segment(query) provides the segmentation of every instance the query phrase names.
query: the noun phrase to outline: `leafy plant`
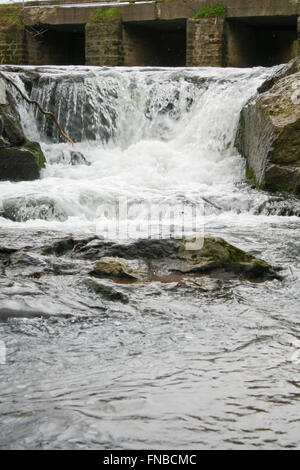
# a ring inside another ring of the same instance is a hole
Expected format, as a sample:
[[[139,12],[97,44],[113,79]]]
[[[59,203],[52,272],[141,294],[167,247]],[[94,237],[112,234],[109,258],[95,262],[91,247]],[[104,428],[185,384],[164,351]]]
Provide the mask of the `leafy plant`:
[[[20,25],[21,23],[21,7],[14,5],[9,6],[7,5],[2,5],[4,6],[0,6],[0,25],[11,26]]]
[[[214,7],[210,7],[208,6],[204,7],[198,11],[193,15],[193,18],[201,18],[220,17],[225,18],[227,14],[227,10],[226,9],[223,5],[219,4],[218,4]]]
[[[98,23],[109,20],[115,19],[121,16],[120,12],[118,8],[109,8],[109,9],[102,10],[104,9],[98,9],[90,15],[89,20],[92,23]]]

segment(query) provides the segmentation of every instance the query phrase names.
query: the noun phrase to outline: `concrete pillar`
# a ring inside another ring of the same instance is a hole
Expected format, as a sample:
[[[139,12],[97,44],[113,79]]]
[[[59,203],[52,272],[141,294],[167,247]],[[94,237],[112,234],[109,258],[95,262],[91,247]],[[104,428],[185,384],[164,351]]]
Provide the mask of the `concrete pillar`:
[[[122,40],[122,26],[119,18],[117,19],[104,21],[100,23],[87,23],[85,29],[85,61],[86,65],[107,66],[118,66],[123,65],[124,59]]]
[[[27,54],[25,34],[25,27],[22,25],[17,25],[13,26],[0,26],[0,64],[27,64]]]
[[[213,66],[220,67],[225,65],[224,53],[225,49],[224,41],[225,41],[224,29],[225,19],[217,17],[219,18],[199,18],[195,19],[191,18],[187,20],[187,30],[186,53],[186,66]]]

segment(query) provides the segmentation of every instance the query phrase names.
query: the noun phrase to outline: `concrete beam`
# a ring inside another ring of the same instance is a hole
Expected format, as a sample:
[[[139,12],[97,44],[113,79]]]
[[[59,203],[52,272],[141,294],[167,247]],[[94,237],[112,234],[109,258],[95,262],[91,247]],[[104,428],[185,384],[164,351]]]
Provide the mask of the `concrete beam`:
[[[152,21],[157,19],[166,20],[186,19],[190,18],[200,9],[206,5],[215,5],[215,0],[176,0],[168,2],[162,1],[144,3],[135,3],[128,5],[118,4],[117,6],[121,13],[123,22]],[[300,15],[300,0],[222,0],[222,4],[227,8],[227,18],[272,17],[283,17],[296,16]],[[28,24],[34,24],[35,18],[39,17],[41,24],[87,24],[90,14],[100,6],[85,6],[63,7],[43,8],[42,3],[40,8],[25,8]],[[110,8],[111,5],[109,1],[106,6],[100,8]]]

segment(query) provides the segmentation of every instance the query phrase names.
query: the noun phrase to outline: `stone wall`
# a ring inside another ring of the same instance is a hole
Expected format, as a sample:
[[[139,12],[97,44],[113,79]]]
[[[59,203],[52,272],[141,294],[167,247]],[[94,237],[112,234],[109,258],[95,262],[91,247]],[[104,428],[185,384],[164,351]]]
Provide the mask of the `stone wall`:
[[[297,31],[298,45],[298,49],[297,53],[300,57],[300,16],[298,16],[297,25]]]
[[[20,25],[14,26],[0,26],[0,64],[27,64],[27,51],[25,34],[25,30],[24,26]]]
[[[122,66],[124,61],[122,39],[122,27],[120,19],[113,19],[115,20],[106,21],[99,23],[87,23],[85,29],[85,61],[86,65],[111,66]]]
[[[223,18],[200,18],[196,19],[187,19],[187,26],[186,63],[187,66],[213,66],[220,67],[225,65],[224,48],[225,39],[224,32],[224,24],[225,22]]]

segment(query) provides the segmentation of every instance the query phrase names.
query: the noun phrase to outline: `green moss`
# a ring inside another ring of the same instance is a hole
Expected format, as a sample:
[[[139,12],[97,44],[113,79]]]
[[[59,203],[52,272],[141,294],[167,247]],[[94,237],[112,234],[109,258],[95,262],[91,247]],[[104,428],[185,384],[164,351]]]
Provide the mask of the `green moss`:
[[[124,303],[128,303],[128,298],[126,295],[110,286],[102,284],[93,280],[86,280],[86,285],[89,291],[94,293],[97,295],[99,295],[106,300],[111,301],[115,301]]]
[[[109,8],[109,9],[102,10],[104,9],[98,9],[92,13],[91,14],[89,18],[89,22],[92,23],[100,23],[104,21],[120,18],[121,16],[120,12],[118,8]]]
[[[13,26],[22,24],[21,23],[21,16],[22,10],[20,6],[13,6],[2,5],[4,6],[0,6],[0,25]]]
[[[226,8],[222,5],[218,4],[214,7],[206,6],[196,12],[193,16],[193,18],[203,18],[220,17],[224,18],[227,16],[227,12]]]
[[[263,186],[258,183],[256,179],[255,174],[251,167],[246,162],[246,177],[248,182],[257,189],[263,189]]]
[[[230,244],[224,240],[220,241],[222,242],[219,242],[225,249],[229,254],[230,260],[235,263],[240,263],[252,261],[250,260],[253,259],[253,256],[242,250]]]
[[[300,185],[295,188],[296,187],[290,187],[289,185],[285,184],[279,184],[273,185],[269,183],[263,188],[270,192],[288,193],[298,195],[300,195]]]
[[[41,145],[37,142],[34,142],[27,139],[26,138],[25,144],[22,146],[26,149],[27,149],[33,153],[35,153],[38,155],[39,163],[39,169],[41,169],[45,167],[45,158],[40,146]]]

